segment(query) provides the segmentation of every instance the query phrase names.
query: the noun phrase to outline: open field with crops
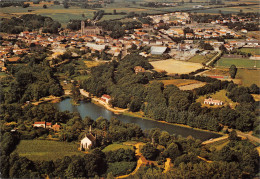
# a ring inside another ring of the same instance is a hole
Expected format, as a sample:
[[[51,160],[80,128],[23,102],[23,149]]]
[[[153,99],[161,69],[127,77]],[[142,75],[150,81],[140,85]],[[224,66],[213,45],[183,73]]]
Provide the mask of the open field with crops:
[[[217,61],[216,66],[219,67],[224,67],[229,68],[232,64],[239,68],[254,68],[255,64],[256,66],[256,68],[260,68],[260,61],[251,60],[247,58],[221,58],[221,59]]]
[[[182,74],[187,74],[203,67],[204,66],[198,63],[187,62],[179,61],[171,59],[167,60],[162,60],[158,61],[150,62],[155,69],[155,70],[160,71],[161,71],[165,70],[167,73],[172,74],[177,74],[175,73]]]
[[[258,84],[256,85],[260,86],[260,70],[256,70],[244,69],[238,69],[236,77],[236,79],[241,79],[242,83],[242,85],[247,86],[249,86],[253,84]]]
[[[56,141],[40,140],[21,140],[15,151],[16,152],[21,156],[27,157],[28,159],[33,160],[52,160],[61,159],[65,156],[80,155],[84,155],[84,153],[80,151],[78,151],[79,146],[80,145],[76,143],[60,142]]]
[[[221,90],[217,92],[212,94],[208,94],[203,96],[201,96],[195,101],[201,103],[202,105],[202,107],[206,107],[217,108],[222,106],[218,106],[216,105],[212,106],[204,104],[204,99],[205,99],[210,97],[214,99],[212,100],[219,100],[224,102],[224,106],[228,105],[233,108],[238,104],[234,102],[226,96],[226,92],[228,91],[224,90]]]

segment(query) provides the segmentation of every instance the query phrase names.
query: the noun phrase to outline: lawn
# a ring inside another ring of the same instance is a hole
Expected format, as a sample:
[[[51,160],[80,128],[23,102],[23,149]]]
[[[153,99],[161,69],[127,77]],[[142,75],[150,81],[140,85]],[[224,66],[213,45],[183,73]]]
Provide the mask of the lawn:
[[[52,160],[61,159],[65,156],[80,155],[84,155],[84,153],[79,151],[78,152],[79,144],[74,143],[62,142],[55,141],[41,140],[21,140],[15,151],[16,152],[21,156],[27,157],[29,159],[34,161],[37,160]]]
[[[244,58],[221,58],[221,59],[217,61],[216,66],[219,67],[225,67],[229,68],[230,66],[234,64],[236,67],[241,68],[254,68],[255,64],[258,69],[260,66],[260,61],[257,61]]]
[[[260,55],[260,48],[243,48],[239,49],[239,51],[247,53],[251,53],[253,55]]]
[[[242,85],[245,86],[249,86],[253,84],[258,84],[256,85],[260,86],[260,70],[256,70],[244,69],[238,69],[236,77],[236,79],[241,79],[242,81]]]
[[[188,60],[189,62],[200,63],[205,63],[209,61],[210,59],[216,55],[216,53],[212,53],[205,55],[201,55],[197,54]]]
[[[121,148],[126,149],[132,149],[133,151],[133,147],[128,145],[121,144],[117,144],[116,143],[109,145],[102,150],[104,152],[113,151],[117,150]]]
[[[210,97],[214,99],[212,100],[220,100],[224,102],[224,107],[225,105],[229,105],[233,108],[238,104],[234,102],[226,96],[226,92],[228,91],[225,90],[221,90],[215,93],[209,94],[202,96],[201,96],[195,101],[201,103],[202,105],[202,107],[208,107],[217,108],[222,106],[218,106],[216,105],[212,106],[204,104],[204,99],[208,98]]]

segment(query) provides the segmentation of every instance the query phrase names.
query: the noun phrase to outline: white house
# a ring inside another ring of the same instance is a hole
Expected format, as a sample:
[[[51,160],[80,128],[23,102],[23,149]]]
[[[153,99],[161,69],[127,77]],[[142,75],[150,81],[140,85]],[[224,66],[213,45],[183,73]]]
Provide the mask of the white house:
[[[80,149],[83,150],[83,149],[85,150],[89,149],[93,146],[94,146],[96,141],[96,137],[94,137],[91,133],[87,133],[89,134],[86,134],[84,138],[81,140]]]
[[[217,105],[223,105],[223,101],[218,100],[214,100],[211,98],[206,99],[204,100],[204,104],[205,104],[212,105],[210,104]]]
[[[109,95],[105,94],[103,96],[102,94],[101,100],[107,103],[110,103],[108,102],[112,99],[111,98]]]

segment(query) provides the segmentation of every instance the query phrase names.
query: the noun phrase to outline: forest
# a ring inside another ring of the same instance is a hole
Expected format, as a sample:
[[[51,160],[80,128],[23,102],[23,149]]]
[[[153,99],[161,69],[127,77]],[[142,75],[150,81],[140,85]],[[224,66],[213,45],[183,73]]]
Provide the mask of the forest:
[[[28,30],[29,31],[37,30],[41,28],[43,28],[42,32],[43,31],[45,33],[58,33],[58,30],[61,26],[62,25],[58,22],[49,17],[45,17],[40,15],[30,14],[25,14],[18,18],[14,17],[10,19],[4,18],[1,20],[0,31],[1,32],[3,32],[11,34],[19,34],[20,32]]]

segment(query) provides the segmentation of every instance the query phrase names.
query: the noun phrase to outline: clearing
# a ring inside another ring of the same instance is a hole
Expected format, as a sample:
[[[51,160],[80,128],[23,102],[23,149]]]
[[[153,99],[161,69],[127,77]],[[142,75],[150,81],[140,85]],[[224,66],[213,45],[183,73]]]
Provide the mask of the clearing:
[[[187,74],[197,70],[204,67],[202,65],[198,63],[187,62],[179,61],[171,59],[168,60],[162,60],[158,61],[150,62],[152,66],[153,66],[155,70],[160,71],[165,71],[170,74]]]
[[[224,136],[223,138],[224,139],[220,138],[221,140],[218,140],[212,143],[206,144],[206,145],[211,151],[215,149],[217,150],[215,151],[219,151],[220,150],[230,142],[228,138],[226,137],[228,136]]]
[[[29,159],[34,161],[39,160],[52,160],[61,159],[65,156],[80,155],[84,155],[84,153],[78,150],[79,144],[75,143],[62,142],[45,140],[21,140],[19,144],[14,152],[16,152],[21,156],[26,157]]]
[[[220,100],[224,102],[224,106],[228,105],[232,108],[236,108],[234,107],[239,103],[234,102],[226,96],[226,92],[228,91],[224,90],[221,90],[217,92],[212,94],[208,94],[203,96],[201,96],[195,101],[201,103],[202,105],[202,107],[209,107],[214,108],[223,107],[221,106],[216,105],[212,106],[204,104],[204,99],[208,98],[209,97],[213,98],[213,100]]]

